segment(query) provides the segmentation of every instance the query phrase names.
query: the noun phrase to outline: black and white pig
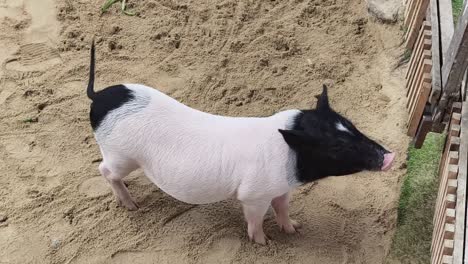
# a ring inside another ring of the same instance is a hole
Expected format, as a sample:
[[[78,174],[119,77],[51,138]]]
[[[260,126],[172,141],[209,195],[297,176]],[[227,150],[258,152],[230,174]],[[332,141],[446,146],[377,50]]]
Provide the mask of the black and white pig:
[[[131,210],[137,209],[138,205],[132,198],[122,179],[133,171],[140,167],[147,177],[163,191],[181,201],[193,204],[213,203],[232,197],[240,201],[248,227],[248,238],[265,245],[266,239],[263,229],[263,219],[269,207],[273,207],[279,227],[287,233],[294,233],[300,224],[289,218],[289,192],[296,187],[329,176],[350,175],[364,170],[383,171],[390,168],[395,155],[360,132],[350,121],[333,110],[329,105],[326,85],[318,99],[316,108],[309,110],[290,110],[279,112],[271,116],[254,118],[218,116],[193,109],[154,89],[140,84],[125,84],[110,86],[98,92],[94,92],[95,66],[95,49],[93,41],[91,49],[90,73],[87,94],[92,101],[90,109],[90,121],[103,158],[98,170],[109,183],[119,204]]]

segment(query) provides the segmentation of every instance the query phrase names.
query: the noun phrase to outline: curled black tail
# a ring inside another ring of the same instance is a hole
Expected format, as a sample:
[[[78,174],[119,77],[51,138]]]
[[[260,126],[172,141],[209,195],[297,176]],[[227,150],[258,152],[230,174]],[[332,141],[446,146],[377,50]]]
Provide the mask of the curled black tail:
[[[89,99],[93,100],[93,99],[95,95],[96,94],[94,90],[95,70],[95,43],[94,38],[93,36],[91,47],[90,71],[88,84],[87,89],[87,95]]]

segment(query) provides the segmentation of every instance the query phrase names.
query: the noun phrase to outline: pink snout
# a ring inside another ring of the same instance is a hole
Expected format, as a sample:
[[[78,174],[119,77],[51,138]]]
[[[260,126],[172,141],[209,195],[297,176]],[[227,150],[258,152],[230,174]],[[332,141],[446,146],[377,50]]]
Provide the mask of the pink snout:
[[[382,171],[386,171],[390,169],[392,165],[393,161],[395,157],[395,153],[386,153],[388,154],[384,154],[384,159],[382,169]]]

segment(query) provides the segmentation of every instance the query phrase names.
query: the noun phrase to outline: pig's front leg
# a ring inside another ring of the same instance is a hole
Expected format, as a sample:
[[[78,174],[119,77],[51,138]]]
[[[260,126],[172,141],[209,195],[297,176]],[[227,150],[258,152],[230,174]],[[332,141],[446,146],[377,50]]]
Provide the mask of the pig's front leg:
[[[266,244],[266,237],[263,230],[263,223],[264,217],[269,207],[269,202],[259,201],[250,202],[249,203],[243,202],[242,203],[244,213],[248,226],[248,234],[249,238],[257,243],[264,245]]]
[[[290,196],[289,192],[275,198],[271,201],[271,204],[275,212],[276,216],[276,220],[281,230],[287,233],[295,233],[301,226],[300,224],[293,220],[289,218],[289,196]]]

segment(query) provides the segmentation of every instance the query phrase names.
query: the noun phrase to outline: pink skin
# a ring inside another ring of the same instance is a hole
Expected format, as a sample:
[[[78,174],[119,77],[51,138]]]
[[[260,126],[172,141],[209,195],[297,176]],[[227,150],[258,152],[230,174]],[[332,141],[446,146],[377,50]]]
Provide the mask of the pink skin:
[[[263,231],[263,224],[264,216],[268,210],[269,206],[268,202],[255,201],[255,203],[243,203],[243,209],[245,218],[247,222],[248,228],[248,234],[249,238],[257,243],[264,245],[266,244],[266,237]]]
[[[105,164],[106,163],[102,162],[99,167],[99,171],[110,184],[118,205],[123,206],[132,211],[139,208],[138,204],[134,201],[129,192],[122,179],[129,173],[125,171],[119,171],[121,172],[116,171],[112,172]]]
[[[296,233],[297,231],[301,226],[299,223],[289,218],[289,193],[287,193],[273,199],[271,203],[276,215],[276,220],[281,230],[289,234]]]
[[[395,156],[395,153],[386,153],[388,154],[384,154],[384,159],[382,169],[382,171],[386,171],[390,169],[394,160]]]
[[[248,226],[248,235],[251,240],[263,245],[265,245],[267,241],[267,237],[264,233],[263,228],[263,224],[264,216],[268,209],[270,204],[267,202],[260,202],[256,201],[255,203],[247,203],[243,202],[243,209],[244,213]],[[289,218],[289,192],[275,198],[271,201],[271,205],[275,211],[277,224],[279,225],[281,231],[290,234],[296,233],[301,226],[300,224],[293,220]]]

